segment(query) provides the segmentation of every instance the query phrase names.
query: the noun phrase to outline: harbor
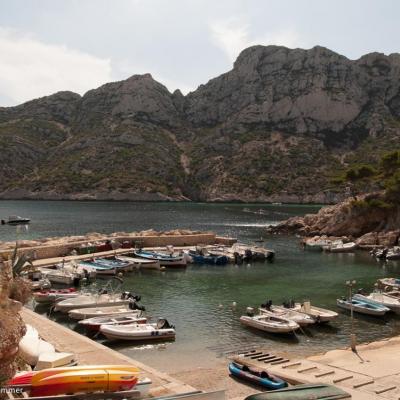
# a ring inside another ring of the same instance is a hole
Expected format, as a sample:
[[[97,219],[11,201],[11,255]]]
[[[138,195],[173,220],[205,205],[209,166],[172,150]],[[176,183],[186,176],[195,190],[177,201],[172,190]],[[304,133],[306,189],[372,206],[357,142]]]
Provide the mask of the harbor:
[[[231,378],[227,367],[232,357],[251,352],[260,352],[277,364],[262,364],[266,368],[291,383],[323,382],[312,375],[287,376],[282,362],[309,364],[309,357],[347,347],[352,330],[356,332],[358,343],[377,341],[400,334],[398,315],[392,314],[379,318],[356,315],[352,323],[349,312],[337,307],[336,300],[348,295],[347,281],[357,281],[356,287],[371,292],[377,280],[396,276],[397,262],[378,263],[366,252],[357,251],[345,253],[305,251],[296,237],[270,236],[263,238],[264,226],[274,223],[273,218],[283,218],[292,211],[290,207],[279,205],[265,205],[261,215],[259,206],[225,205],[218,210],[221,225],[205,225],[202,215],[194,217],[191,209],[191,223],[183,229],[175,227],[175,235],[163,225],[154,225],[143,234],[139,229],[150,227],[137,225],[135,234],[110,233],[90,234],[90,240],[81,232],[73,232],[81,236],[79,240],[60,237],[51,240],[42,238],[43,243],[35,246],[29,240],[34,234],[35,224],[30,225],[29,231],[16,237],[24,244],[22,252],[34,250],[36,255],[51,257],[33,260],[34,267],[47,269],[53,265],[66,265],[70,263],[96,264],[96,260],[125,261],[131,256],[137,257],[140,251],[155,254],[187,254],[200,248],[212,253],[216,248],[224,249],[226,255],[240,243],[240,250],[263,248],[274,253],[273,262],[248,259],[239,264],[233,257],[223,265],[192,260],[183,268],[163,267],[151,270],[139,265],[114,274],[122,279],[117,293],[130,293],[141,298],[138,304],[145,307],[144,314],[155,324],[161,317],[173,325],[176,335],[174,340],[140,342],[108,340],[99,334],[90,339],[81,325],[64,313],[57,312],[35,301],[29,303],[23,313],[24,320],[37,329],[42,337],[55,345],[57,350],[76,352],[80,364],[117,362],[119,355],[152,376],[154,396],[160,396],[176,385],[174,379],[184,386],[176,386],[187,392],[191,389],[204,391],[225,390],[227,398],[243,398],[258,391],[254,386],[243,384]],[[337,317],[327,325],[311,325],[298,330],[293,334],[282,336],[250,329],[240,323],[241,316],[246,315],[249,308],[257,310],[260,305],[271,301],[273,308],[289,301],[305,302],[334,311]],[[85,293],[100,291],[113,276],[99,276],[83,289]],[[107,349],[96,362],[97,346]],[[161,382],[151,371],[170,377]],[[72,349],[71,341],[79,343],[82,337],[82,345]],[[352,387],[348,388],[354,398],[358,398]],[[106,245],[116,247],[105,251]],[[376,390],[385,389],[380,383]],[[201,225],[208,230],[200,231]],[[55,289],[64,287],[55,284]],[[210,205],[211,213],[216,209]],[[68,332],[72,335],[67,341]]]

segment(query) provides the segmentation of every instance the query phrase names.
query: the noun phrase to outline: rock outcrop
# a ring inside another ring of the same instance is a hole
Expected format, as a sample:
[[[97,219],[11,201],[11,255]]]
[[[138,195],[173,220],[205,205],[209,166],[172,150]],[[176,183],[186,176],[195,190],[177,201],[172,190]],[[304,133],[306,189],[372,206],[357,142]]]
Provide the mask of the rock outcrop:
[[[80,96],[70,92],[61,92],[14,107],[0,108],[0,166],[0,198],[24,198],[146,200],[273,201],[329,203],[343,200],[342,190],[330,182],[337,171],[354,162],[370,162],[382,152],[395,146],[400,136],[400,55],[369,54],[354,61],[320,46],[307,50],[271,46],[253,46],[241,52],[231,71],[211,80],[186,96],[178,90],[172,94],[149,74],[135,75],[124,81],[109,83]]]
[[[371,193],[357,197],[357,199],[349,198],[338,204],[321,208],[317,214],[308,214],[302,217],[296,216],[289,219],[267,229],[270,234],[297,234],[308,237],[344,237],[348,240],[354,240],[359,247],[370,247],[377,246],[388,247],[398,245],[400,236],[400,208],[393,205],[391,208],[375,206],[367,206],[369,199],[382,200],[384,193]]]

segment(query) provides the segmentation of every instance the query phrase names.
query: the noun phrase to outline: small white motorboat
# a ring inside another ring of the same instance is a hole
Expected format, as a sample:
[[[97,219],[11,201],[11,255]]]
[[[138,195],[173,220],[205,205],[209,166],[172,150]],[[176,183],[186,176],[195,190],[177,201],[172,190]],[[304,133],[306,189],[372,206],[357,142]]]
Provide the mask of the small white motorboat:
[[[170,339],[175,338],[176,333],[174,327],[164,318],[158,320],[158,322],[154,324],[143,324],[121,325],[116,325],[112,326],[108,325],[103,325],[100,327],[100,331],[107,339],[114,340],[142,341],[162,339]]]
[[[279,317],[287,319],[295,322],[301,326],[306,326],[310,325],[315,324],[315,319],[308,315],[307,314],[283,307],[279,306],[271,305],[269,309],[260,307],[259,310],[261,314],[273,315]]]
[[[333,320],[338,316],[337,312],[322,308],[311,305],[309,301],[302,303],[295,303],[293,309],[293,310],[301,312],[306,314],[312,317],[318,323],[324,323],[329,322]]]
[[[132,299],[126,298],[120,293],[114,294],[88,294],[81,294],[75,298],[63,300],[57,303],[54,308],[55,311],[59,311],[65,313],[69,312],[70,310],[84,308],[104,307],[108,307],[124,305],[128,305]]]
[[[134,268],[145,269],[154,269],[159,270],[160,268],[160,262],[157,260],[146,259],[137,257],[123,256],[116,256],[115,259],[123,261],[130,262]]]
[[[28,218],[21,217],[16,215],[10,215],[7,220],[1,220],[1,224],[3,225],[7,224],[12,225],[27,225],[30,223],[30,219]]]
[[[367,303],[380,305],[388,308],[397,314],[400,314],[400,300],[394,297],[386,295],[385,293],[377,292],[372,292],[370,295],[354,294],[353,299],[359,300]]]
[[[273,315],[269,315],[261,314],[262,315],[250,316],[241,316],[240,321],[241,323],[250,327],[258,329],[266,332],[273,333],[288,333],[293,332],[299,328],[298,323],[284,318]]]
[[[180,255],[176,255],[166,254],[159,252],[139,250],[134,252],[134,254],[136,257],[154,261],[158,261],[161,266],[170,267],[187,267],[187,261],[185,257]]]
[[[369,303],[362,301],[353,298],[352,300],[342,299],[337,299],[337,307],[347,310],[351,310],[351,309],[355,312],[367,315],[374,316],[383,316],[390,311],[389,308],[376,304]]]
[[[56,269],[40,268],[40,270],[44,277],[48,279],[50,282],[55,283],[67,285],[72,285],[75,281],[80,279],[80,277],[71,272],[61,269]]]
[[[400,291],[400,279],[396,278],[380,278],[382,279],[378,279],[377,282],[378,287],[386,291]]]
[[[81,320],[78,323],[83,326],[87,329],[93,331],[98,331],[101,325],[107,326],[118,325],[124,325],[138,323],[136,324],[146,323],[148,318],[139,316],[136,311],[129,311],[129,312],[116,315],[96,317],[89,318]]]
[[[326,247],[325,250],[334,253],[341,253],[352,252],[357,249],[357,245],[355,242],[351,242],[345,243],[341,242],[335,243],[335,242],[331,245]]]
[[[118,306],[95,307],[85,308],[73,309],[68,312],[68,316],[72,319],[77,320],[81,320],[96,317],[116,316],[123,315],[129,313],[136,313],[137,317],[141,316],[142,310],[135,310],[130,308],[130,305],[122,305]]]

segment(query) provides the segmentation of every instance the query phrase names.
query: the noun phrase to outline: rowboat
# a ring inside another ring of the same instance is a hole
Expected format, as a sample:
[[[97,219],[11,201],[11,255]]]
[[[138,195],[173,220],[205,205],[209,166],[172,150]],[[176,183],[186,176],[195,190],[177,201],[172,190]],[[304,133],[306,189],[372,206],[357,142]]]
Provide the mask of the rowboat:
[[[30,223],[30,219],[14,215],[10,215],[7,220],[1,220],[1,224],[4,225],[6,224],[11,225],[27,225]]]
[[[149,260],[158,261],[161,266],[170,267],[187,267],[187,262],[185,256],[179,256],[171,255],[160,253],[149,251],[140,250],[133,253],[137,257]]]
[[[116,259],[119,260],[126,261],[132,264],[133,268],[148,269],[154,269],[159,270],[160,268],[160,262],[157,260],[153,260],[136,257],[124,256],[116,256]]]
[[[375,304],[383,306],[388,308],[397,314],[400,314],[400,303],[399,299],[389,296],[384,293],[374,292],[367,296],[360,294],[355,294],[352,298],[371,304]]]
[[[260,314],[272,315],[290,320],[295,322],[301,326],[307,326],[315,323],[315,319],[308,315],[307,314],[283,307],[279,306],[272,305],[268,308],[259,307]]]
[[[114,294],[81,294],[75,298],[63,300],[57,303],[54,308],[55,311],[59,311],[65,313],[69,312],[70,310],[82,308],[105,307],[109,307],[116,306],[125,305],[129,304],[131,300],[127,298],[120,293]]]
[[[117,272],[124,271],[131,271],[132,269],[132,264],[129,262],[116,259],[112,260],[112,259],[101,258],[97,258],[91,261],[97,265],[116,268]]]
[[[147,318],[145,317],[138,316],[137,312],[130,311],[124,314],[115,315],[98,317],[94,317],[81,320],[77,323],[89,330],[94,331],[99,331],[101,325],[106,326],[106,325],[110,326],[115,325],[125,325],[129,324],[138,323],[138,324],[147,322]]]
[[[400,247],[398,246],[396,246],[391,249],[387,251],[386,255],[386,259],[389,260],[399,260],[400,258]]]
[[[95,271],[97,275],[116,275],[117,271],[117,269],[115,266],[98,264],[93,261],[79,261],[79,265],[89,270],[90,271]]]
[[[37,371],[29,372],[18,375],[8,382],[8,387],[18,387],[30,390],[30,396],[50,396],[59,395],[67,393],[86,393],[98,391],[105,391],[109,392],[125,390],[130,390],[137,384],[139,371],[137,368],[129,365],[104,365],[102,366],[79,366],[63,368],[54,368]]]
[[[301,312],[306,314],[312,317],[318,323],[324,323],[329,322],[335,319],[339,315],[336,312],[326,309],[319,307],[313,306],[307,301],[301,304],[296,302],[294,305],[293,310]]]
[[[335,386],[326,384],[303,384],[281,389],[251,395],[245,398],[245,400],[311,400],[309,399],[318,400],[329,400],[350,399],[352,395]]]
[[[33,293],[34,300],[38,303],[55,303],[55,302],[67,299],[74,298],[80,295],[80,292],[73,288],[69,288],[65,289],[58,289],[42,290],[38,292]]]
[[[208,253],[203,254],[202,252],[198,252],[194,250],[189,250],[187,254],[191,257],[193,263],[196,264],[203,264],[220,265],[224,265],[228,263],[229,262],[229,258],[227,256]]]
[[[175,332],[174,326],[170,325],[166,319],[159,319],[156,324],[142,324],[120,325],[113,326],[105,325],[100,327],[100,331],[107,339],[114,340],[141,341],[164,339],[170,339],[175,338],[176,333]]]
[[[98,307],[82,308],[77,309],[73,309],[68,312],[68,316],[72,319],[77,320],[81,320],[96,317],[117,316],[135,312],[137,316],[140,316],[142,310],[135,310],[130,308],[130,304],[125,305],[115,306]]]
[[[21,339],[19,343],[19,355],[28,365],[34,366],[37,364],[39,357],[42,353],[54,353],[55,349],[53,345],[41,339],[37,330],[31,326],[27,324],[27,329],[25,335]]]
[[[351,300],[341,299],[337,299],[337,306],[342,309],[349,310],[353,309],[353,311],[359,313],[372,316],[382,316],[386,314],[390,309],[386,307],[376,304],[369,303],[362,301],[358,300],[354,298]]]
[[[237,362],[231,362],[229,365],[229,370],[232,375],[238,378],[249,382],[255,384],[259,385],[271,390],[284,388],[288,384],[283,380],[273,375],[269,375],[267,371],[258,369],[241,364]]]
[[[293,332],[299,328],[299,325],[295,322],[284,318],[268,315],[261,314],[253,317],[247,316],[241,316],[240,321],[241,323],[250,327],[258,329],[266,332],[273,333],[288,333]]]

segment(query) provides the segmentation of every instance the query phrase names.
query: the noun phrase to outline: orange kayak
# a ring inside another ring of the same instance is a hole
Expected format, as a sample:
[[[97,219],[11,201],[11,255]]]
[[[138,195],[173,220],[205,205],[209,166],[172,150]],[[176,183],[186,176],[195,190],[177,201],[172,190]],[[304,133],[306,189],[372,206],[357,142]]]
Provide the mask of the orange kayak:
[[[9,386],[17,386],[21,385],[30,387],[30,392],[31,396],[49,396],[70,393],[105,391],[122,391],[131,389],[137,384],[139,370],[135,367],[127,365],[104,365],[102,366],[82,366],[62,368],[55,368],[38,371],[20,375],[16,377],[9,382]]]

